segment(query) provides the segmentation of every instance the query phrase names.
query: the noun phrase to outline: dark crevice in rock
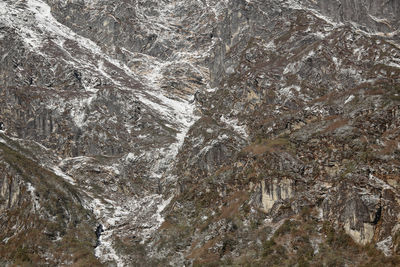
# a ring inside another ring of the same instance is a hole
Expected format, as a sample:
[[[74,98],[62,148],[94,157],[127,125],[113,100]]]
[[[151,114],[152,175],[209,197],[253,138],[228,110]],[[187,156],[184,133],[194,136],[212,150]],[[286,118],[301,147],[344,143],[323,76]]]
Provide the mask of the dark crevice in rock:
[[[80,73],[76,70],[74,70],[73,75],[74,73],[74,77],[79,81],[77,82],[81,83],[81,79],[82,77],[81,73]]]
[[[382,212],[382,206],[379,206],[379,207],[376,212],[375,215],[375,217],[372,223],[373,225],[377,225],[381,218]]]
[[[95,247],[98,247],[99,246],[101,242],[100,243],[100,238],[103,231],[104,233],[103,225],[101,224],[99,224],[96,229],[95,234],[96,234],[96,238],[97,238]]]

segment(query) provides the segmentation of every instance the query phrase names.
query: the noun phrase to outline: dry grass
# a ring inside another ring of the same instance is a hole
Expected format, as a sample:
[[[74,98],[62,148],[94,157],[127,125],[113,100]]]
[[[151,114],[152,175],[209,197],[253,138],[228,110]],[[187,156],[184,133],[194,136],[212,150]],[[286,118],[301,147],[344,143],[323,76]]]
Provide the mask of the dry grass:
[[[385,140],[384,146],[378,153],[381,155],[393,155],[393,153],[397,150],[397,146],[400,140],[387,140],[386,142]]]
[[[249,192],[243,191],[237,191],[231,196],[227,199],[227,205],[222,208],[222,210],[221,214],[217,220],[227,218],[232,218],[236,213],[237,215],[240,206],[249,198],[248,193]]]
[[[267,152],[274,152],[280,150],[285,147],[289,145],[289,140],[285,138],[276,138],[278,139],[270,140],[266,140],[264,139],[259,142],[250,145],[243,149],[243,151],[247,153],[251,153],[255,155],[259,155],[263,154]]]
[[[169,229],[169,228],[173,227],[173,224],[166,220],[166,221],[163,222],[159,228],[160,231],[165,229]]]
[[[0,236],[1,240],[6,237],[13,236],[7,243],[0,244],[0,258],[5,259],[19,266],[43,266],[47,262],[57,266],[56,262],[71,261],[77,266],[99,266],[98,262],[94,255],[93,248],[96,237],[92,225],[91,217],[87,215],[87,211],[75,202],[80,198],[78,193],[73,186],[67,183],[61,178],[44,169],[33,160],[21,153],[17,144],[13,144],[13,148],[0,143],[0,152],[3,156],[3,160],[9,164],[10,168],[3,172],[3,179],[9,179],[14,183],[20,180],[31,183],[36,189],[39,200],[42,217],[32,212],[32,201],[25,187],[21,185],[20,200],[18,205],[6,211],[6,216],[0,220]],[[43,258],[43,250],[54,256],[55,262]],[[53,241],[57,235],[62,236],[62,242]],[[16,232],[12,229],[16,224],[21,231]]]
[[[326,133],[331,132],[348,124],[349,120],[350,119],[344,118],[346,119],[340,118],[342,119],[338,119],[323,130],[323,133]]]
[[[221,238],[220,237],[216,237],[208,241],[202,246],[198,248],[193,249],[187,257],[187,258],[191,259],[195,259],[203,263],[217,260],[219,259],[219,255],[210,253],[208,249],[214,246]]]

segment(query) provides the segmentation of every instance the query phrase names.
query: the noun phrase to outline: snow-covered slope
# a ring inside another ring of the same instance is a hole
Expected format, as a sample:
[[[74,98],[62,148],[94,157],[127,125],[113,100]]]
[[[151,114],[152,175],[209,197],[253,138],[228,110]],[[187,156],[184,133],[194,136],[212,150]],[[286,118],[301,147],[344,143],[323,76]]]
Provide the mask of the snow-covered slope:
[[[0,121],[5,123],[5,131],[0,133],[1,211],[5,211],[0,255],[7,259],[3,264],[13,263],[12,257],[29,258],[35,264],[96,266],[103,264],[113,266],[148,265],[152,266],[206,264],[237,264],[271,262],[278,257],[289,265],[305,258],[312,263],[325,260],[328,249],[322,250],[327,222],[344,231],[360,244],[373,241],[388,255],[395,253],[398,188],[396,165],[398,161],[398,103],[400,68],[397,20],[399,5],[391,1],[372,1],[224,0],[75,0],[2,0],[0,4]],[[305,208],[313,212],[299,224],[314,223],[309,242],[315,252],[301,256],[295,239],[278,237],[274,246],[269,240],[288,217],[290,228],[303,217]],[[24,246],[24,231],[32,230],[28,236],[35,236],[39,245]],[[43,228],[38,228],[30,217],[43,219]],[[269,255],[262,248],[281,245]],[[11,253],[9,247],[18,248],[16,255]],[[285,259],[280,252],[290,251]],[[51,180],[50,186],[41,179]]]
[[[105,162],[105,167],[114,176],[134,168],[143,168],[140,179],[151,179],[145,183],[158,184],[161,178],[172,179],[168,173],[191,125],[199,118],[194,113],[196,104],[193,100],[193,94],[206,86],[208,74],[206,67],[196,64],[207,56],[207,52],[185,46],[173,51],[167,59],[125,50],[129,57],[128,63],[134,62],[135,67],[108,54],[106,49],[57,21],[52,15],[50,6],[44,1],[36,0],[28,1],[1,1],[0,6],[0,24],[16,34],[12,37],[23,43],[25,53],[39,57],[50,69],[54,73],[52,79],[57,80],[57,72],[70,72],[79,84],[74,90],[61,85],[56,88],[47,85],[51,93],[51,97],[45,97],[44,103],[39,103],[40,109],[45,109],[80,132],[80,139],[95,139],[104,144],[121,140],[123,147],[117,153],[112,152],[113,159],[112,163]],[[122,264],[112,247],[113,231],[118,231],[121,224],[146,229],[145,231],[137,230],[139,235],[146,237],[159,226],[162,221],[160,214],[167,200],[163,201],[163,195],[151,193],[153,189],[149,189],[149,195],[137,188],[137,194],[120,194],[116,186],[111,186],[102,192],[91,193],[92,185],[87,176],[73,175],[84,169],[87,158],[78,155],[84,153],[90,157],[95,155],[82,148],[77,154],[59,153],[61,167],[73,161],[73,169],[54,167],[55,174],[65,177],[68,182],[72,181],[71,175],[79,184],[83,178],[88,185],[80,190],[91,195],[91,202],[85,205],[94,212],[105,231],[96,250],[96,255],[105,260],[116,259],[118,266]],[[159,5],[159,15],[153,17],[148,24],[153,26],[148,31],[157,31],[160,42],[178,42],[186,37],[174,32],[176,25],[180,24],[179,18],[174,13],[175,4]],[[202,79],[202,85],[189,88],[175,89],[163,88],[163,83],[177,79],[190,79],[191,72]],[[116,106],[113,99],[107,98],[115,94],[121,104],[116,112],[99,108],[100,103]],[[35,77],[30,85],[39,87],[45,82],[39,77]],[[21,134],[12,127],[10,120],[6,122],[9,134]],[[105,154],[110,153],[92,140],[88,146],[95,146]],[[147,20],[141,12],[137,2],[138,19]],[[54,126],[50,135],[56,135],[58,121],[54,120]],[[46,146],[56,149],[53,144],[40,140]],[[118,127],[118,132],[108,131],[108,127]],[[165,72],[176,72],[165,77]],[[107,195],[106,203],[100,199]],[[93,1],[87,5],[96,6]],[[98,124],[102,129],[94,129]],[[3,54],[3,61],[8,55]],[[152,131],[158,131],[154,136]]]

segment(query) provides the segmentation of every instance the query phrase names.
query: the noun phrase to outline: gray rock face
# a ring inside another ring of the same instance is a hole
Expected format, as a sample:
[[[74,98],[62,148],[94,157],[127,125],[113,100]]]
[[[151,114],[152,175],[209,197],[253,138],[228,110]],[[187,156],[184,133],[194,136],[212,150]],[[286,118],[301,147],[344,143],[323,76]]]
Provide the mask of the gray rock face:
[[[141,0],[107,1],[103,0],[85,1],[26,0],[28,1],[0,1],[0,119],[7,127],[0,134],[0,211],[6,215],[1,215],[0,265],[29,263],[35,265],[129,266],[206,265],[255,265],[267,262],[275,265],[322,264],[329,266],[374,264],[380,252],[368,252],[353,244],[374,244],[390,258],[382,258],[396,264],[399,244],[399,176],[400,82],[399,1],[333,1],[261,0],[147,1]],[[357,250],[358,257],[347,257],[347,246]],[[33,243],[24,242],[23,237],[29,229]],[[95,231],[100,224],[104,232]]]
[[[78,190],[70,183],[41,165],[42,164],[50,165],[53,159],[49,158],[37,159],[44,149],[36,143],[13,140],[0,132],[0,171],[0,190],[1,232],[0,237],[2,241],[2,255],[1,264],[6,265],[15,262],[26,262],[28,257],[36,264],[50,263],[57,266],[62,263],[57,256],[61,247],[66,253],[64,261],[78,261],[79,257],[73,247],[78,247],[82,251],[90,251],[96,243],[96,237],[92,231],[96,224],[94,216],[85,208],[85,204],[90,198]],[[85,259],[92,264],[100,264],[92,254]],[[4,250],[6,246],[17,247],[18,253],[14,250]],[[38,258],[31,258],[30,253],[35,253]],[[53,255],[44,260],[45,255]]]
[[[377,1],[351,0],[329,1],[319,0],[321,1],[309,1],[324,14],[339,22],[354,22],[366,27],[373,31],[378,31],[388,33],[397,31],[399,24],[398,18],[400,14],[400,5],[398,1]]]

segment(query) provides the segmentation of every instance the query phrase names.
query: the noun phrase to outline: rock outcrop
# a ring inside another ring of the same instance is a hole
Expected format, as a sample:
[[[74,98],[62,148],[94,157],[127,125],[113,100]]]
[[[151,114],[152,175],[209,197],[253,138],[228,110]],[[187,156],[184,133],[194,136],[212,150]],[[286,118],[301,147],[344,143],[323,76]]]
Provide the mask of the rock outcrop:
[[[105,1],[4,0],[0,5],[0,126],[0,173],[0,265],[160,266],[224,265],[228,266],[257,265],[304,266],[319,264],[330,266],[384,264],[396,266],[400,263],[399,187],[400,137],[400,59],[399,26],[400,4],[396,1],[254,0],[154,1],[143,0]]]

